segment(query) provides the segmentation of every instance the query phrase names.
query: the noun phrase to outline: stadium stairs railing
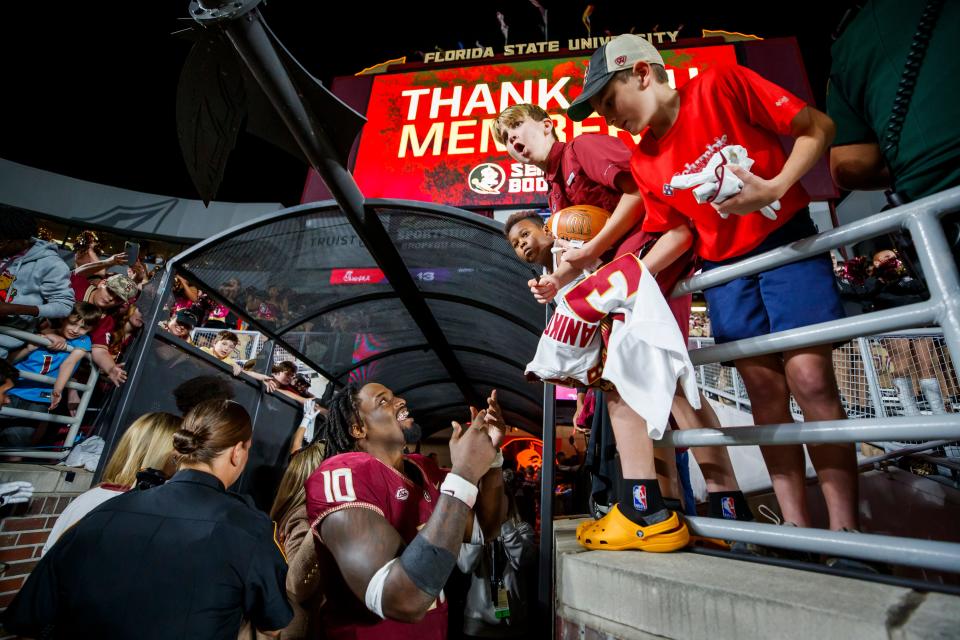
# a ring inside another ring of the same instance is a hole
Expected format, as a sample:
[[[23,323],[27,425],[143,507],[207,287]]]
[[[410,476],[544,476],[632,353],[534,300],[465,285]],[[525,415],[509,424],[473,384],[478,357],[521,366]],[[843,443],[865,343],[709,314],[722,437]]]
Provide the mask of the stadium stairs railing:
[[[679,284],[672,295],[677,296],[714,287],[734,279],[777,267],[883,234],[900,231],[910,232],[931,297],[927,301],[743,340],[691,350],[692,364],[699,366],[825,344],[835,344],[904,329],[939,325],[955,372],[960,370],[960,279],[939,218],[960,210],[960,187],[957,187],[691,278]],[[960,572],[960,543],[713,519],[693,516],[688,521],[692,532],[702,536],[877,562]],[[881,408],[872,418],[668,432],[656,447],[681,447],[808,444],[854,442],[940,440],[951,442],[960,440],[960,413],[912,417],[890,416]]]
[[[72,379],[67,383],[66,388],[76,390],[81,396],[74,416],[14,409],[9,407],[0,407],[0,418],[18,418],[34,421],[68,425],[68,431],[63,446],[55,449],[7,448],[0,449],[0,455],[44,459],[60,460],[68,455],[74,444],[95,387],[99,375],[98,368],[93,362],[89,353],[83,357],[89,362],[90,373],[85,383],[80,383]],[[50,347],[49,341],[34,334],[10,328],[0,327],[0,332],[26,342],[43,347]],[[21,371],[20,378],[53,385],[57,380],[53,377]],[[67,345],[67,350],[72,351],[73,347]]]

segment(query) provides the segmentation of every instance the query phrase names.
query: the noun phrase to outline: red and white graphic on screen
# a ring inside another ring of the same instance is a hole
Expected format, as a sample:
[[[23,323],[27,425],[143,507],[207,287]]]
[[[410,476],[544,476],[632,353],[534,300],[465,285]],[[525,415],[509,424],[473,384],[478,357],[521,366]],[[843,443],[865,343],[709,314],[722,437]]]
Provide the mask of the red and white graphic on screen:
[[[521,103],[537,104],[551,114],[559,140],[568,141],[588,132],[617,136],[619,132],[597,115],[575,123],[564,112],[581,91],[588,57],[570,57],[379,75],[373,80],[367,113],[368,123],[362,133],[353,174],[365,196],[444,202],[456,206],[539,206],[546,202],[549,187],[541,171],[535,167],[510,161],[505,149],[494,137],[493,125],[497,115],[508,106]],[[678,87],[713,65],[737,62],[733,45],[723,45],[663,51],[671,83]],[[309,186],[303,200],[311,198]]]

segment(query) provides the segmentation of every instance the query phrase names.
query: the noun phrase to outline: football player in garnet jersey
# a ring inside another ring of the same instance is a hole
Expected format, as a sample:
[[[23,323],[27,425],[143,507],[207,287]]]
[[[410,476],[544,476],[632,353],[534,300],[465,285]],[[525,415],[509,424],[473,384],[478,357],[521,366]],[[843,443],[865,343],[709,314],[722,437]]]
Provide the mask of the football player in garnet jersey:
[[[443,473],[429,457],[402,453],[406,444],[419,439],[419,431],[405,401],[380,384],[370,383],[360,388],[350,385],[334,394],[319,434],[329,456],[305,483],[307,506],[328,600],[322,621],[327,637],[358,639],[444,639],[447,633],[447,603],[442,589],[454,567],[462,542],[482,543],[485,536],[495,537],[505,517],[506,502],[501,471],[504,456],[497,450],[505,429],[494,390],[484,411],[473,412],[472,422],[464,428],[454,421],[450,446],[452,469]]]

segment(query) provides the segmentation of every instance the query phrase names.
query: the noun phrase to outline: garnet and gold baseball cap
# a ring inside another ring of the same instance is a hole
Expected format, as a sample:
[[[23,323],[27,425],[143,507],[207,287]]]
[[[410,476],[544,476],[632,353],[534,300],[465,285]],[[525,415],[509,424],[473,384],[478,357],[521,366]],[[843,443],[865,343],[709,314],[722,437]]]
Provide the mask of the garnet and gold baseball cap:
[[[648,40],[640,36],[632,34],[623,34],[612,39],[595,51],[590,60],[582,92],[571,104],[566,113],[573,121],[582,121],[594,112],[589,100],[603,89],[617,71],[631,68],[637,61],[644,61],[653,64],[665,65],[662,56]]]

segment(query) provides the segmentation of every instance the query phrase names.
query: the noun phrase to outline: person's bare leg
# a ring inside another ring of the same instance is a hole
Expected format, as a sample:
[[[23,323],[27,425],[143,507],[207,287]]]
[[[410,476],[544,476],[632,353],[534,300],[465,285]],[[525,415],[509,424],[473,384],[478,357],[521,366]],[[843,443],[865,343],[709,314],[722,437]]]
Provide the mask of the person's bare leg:
[[[781,357],[778,353],[737,360],[735,364],[744,382],[751,404],[755,425],[792,423],[793,419],[789,407],[789,393]],[[810,522],[805,496],[806,466],[802,445],[772,445],[760,447],[784,520],[802,526],[808,526]]]
[[[708,492],[738,491],[739,487],[727,449],[723,447],[695,447],[690,450],[698,464],[705,478]],[[712,407],[702,393],[700,395],[701,409],[695,410],[684,395],[682,388],[678,385],[671,411],[679,429],[721,428],[720,422]]]
[[[847,419],[833,373],[831,345],[823,345],[784,353],[785,371],[788,385],[803,412],[805,421],[841,420]],[[831,529],[858,528],[858,482],[855,445],[851,443],[809,445],[808,450],[817,473],[828,510]]]
[[[648,435],[646,421],[630,408],[616,390],[605,393],[608,411],[620,458],[623,478],[653,479],[658,476],[654,458],[654,449],[652,441]]]

